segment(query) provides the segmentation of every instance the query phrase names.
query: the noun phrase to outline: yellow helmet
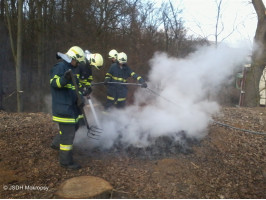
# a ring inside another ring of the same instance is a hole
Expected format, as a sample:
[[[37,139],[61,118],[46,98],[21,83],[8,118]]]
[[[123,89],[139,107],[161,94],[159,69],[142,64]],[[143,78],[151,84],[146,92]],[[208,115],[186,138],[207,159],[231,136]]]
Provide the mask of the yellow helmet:
[[[113,58],[117,59],[118,52],[114,49],[113,49],[110,51],[109,52],[108,56],[109,54],[109,58]]]
[[[74,46],[70,48],[66,54],[67,55],[71,58],[81,63],[81,62],[85,62],[85,56],[84,52],[81,48],[77,46]]]
[[[89,57],[89,61],[90,65],[91,65],[98,69],[99,70],[103,65],[103,58],[101,54],[97,53],[92,53],[94,54],[90,54]]]
[[[118,52],[117,59],[120,64],[124,64],[127,63],[127,55],[123,52],[119,53]]]

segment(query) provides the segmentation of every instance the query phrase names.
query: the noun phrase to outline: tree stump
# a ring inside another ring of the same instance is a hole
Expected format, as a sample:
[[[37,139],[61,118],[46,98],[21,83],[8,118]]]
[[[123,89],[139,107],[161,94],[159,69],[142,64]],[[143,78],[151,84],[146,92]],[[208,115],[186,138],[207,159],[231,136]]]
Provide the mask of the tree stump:
[[[56,197],[60,198],[73,199],[80,199],[97,198],[95,199],[103,198],[105,199],[110,198],[111,193],[113,189],[113,188],[110,183],[101,178],[92,176],[81,176],[79,177],[75,177],[67,180],[62,183],[59,187],[58,191],[55,193]]]

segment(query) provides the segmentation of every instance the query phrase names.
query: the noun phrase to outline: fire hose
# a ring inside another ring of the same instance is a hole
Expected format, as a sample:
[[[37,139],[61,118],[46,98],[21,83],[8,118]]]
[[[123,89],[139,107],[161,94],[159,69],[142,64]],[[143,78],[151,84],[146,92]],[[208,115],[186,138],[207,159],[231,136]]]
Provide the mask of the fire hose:
[[[143,84],[133,83],[127,83],[113,82],[109,82],[106,84],[110,84],[123,85],[127,85],[136,86],[140,86]],[[91,85],[93,86],[98,85],[103,85],[106,83],[104,82],[100,82],[96,83],[92,83]]]
[[[238,128],[221,122],[213,120],[212,122],[217,125],[225,127],[236,130],[248,133],[256,134],[261,135],[266,135],[266,133],[264,132],[260,132],[244,129]],[[154,95],[159,97],[170,103],[175,104],[173,105],[178,106],[178,104],[164,97],[158,93],[151,89],[147,87],[146,89],[151,93]],[[113,84],[124,85],[137,86],[141,86],[141,84],[133,83],[127,83],[113,82],[109,82],[106,84]],[[102,85],[105,83],[103,82],[97,82],[99,83],[94,83],[90,84],[93,86],[98,85]]]
[[[222,123],[217,121],[213,121],[213,123],[218,125],[233,129],[238,130],[244,132],[255,134],[264,135],[266,135],[266,133],[262,132],[258,132],[250,130],[238,128],[227,124]]]

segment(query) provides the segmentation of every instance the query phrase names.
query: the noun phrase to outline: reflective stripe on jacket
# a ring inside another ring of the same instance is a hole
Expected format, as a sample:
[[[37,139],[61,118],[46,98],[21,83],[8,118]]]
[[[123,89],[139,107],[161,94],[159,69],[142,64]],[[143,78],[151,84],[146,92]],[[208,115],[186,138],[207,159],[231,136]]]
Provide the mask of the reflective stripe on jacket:
[[[138,81],[139,83],[143,83],[144,81],[142,77],[138,75],[134,72],[131,69],[127,64],[123,64],[122,67],[123,68],[120,68],[119,63],[115,62],[110,67],[108,72],[106,73],[105,78],[106,79],[111,82],[127,83],[127,78],[131,77]],[[113,97],[114,100],[126,100],[125,97],[126,99],[128,89],[126,85],[113,84],[109,84],[107,87],[107,97],[110,101]]]
[[[85,64],[80,64],[79,66],[79,70],[78,75],[79,81],[81,85],[81,87],[91,86],[91,82],[93,81],[92,71],[92,67],[87,63]]]

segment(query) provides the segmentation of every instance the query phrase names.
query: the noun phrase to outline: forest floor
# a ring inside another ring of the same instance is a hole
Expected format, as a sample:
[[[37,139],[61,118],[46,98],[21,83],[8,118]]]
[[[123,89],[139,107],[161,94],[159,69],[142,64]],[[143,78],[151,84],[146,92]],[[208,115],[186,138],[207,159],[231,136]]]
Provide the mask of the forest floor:
[[[207,136],[196,144],[191,144],[189,152],[180,152],[173,155],[153,159],[123,154],[101,153],[86,155],[86,152],[74,151],[74,157],[82,164],[83,168],[77,171],[68,170],[59,166],[58,159],[58,151],[51,149],[50,144],[53,136],[57,134],[57,128],[51,119],[51,115],[43,113],[9,113],[0,111],[0,198],[23,198],[27,199],[36,198],[55,198],[55,193],[62,182],[70,178],[85,175],[101,177],[110,183],[114,188],[111,198],[164,198],[238,198],[266,199],[266,150],[265,135],[254,134],[232,129],[214,124],[210,124]],[[214,117],[215,120],[243,129],[252,130],[258,132],[266,132],[266,107],[251,108],[223,107],[220,114]]]

